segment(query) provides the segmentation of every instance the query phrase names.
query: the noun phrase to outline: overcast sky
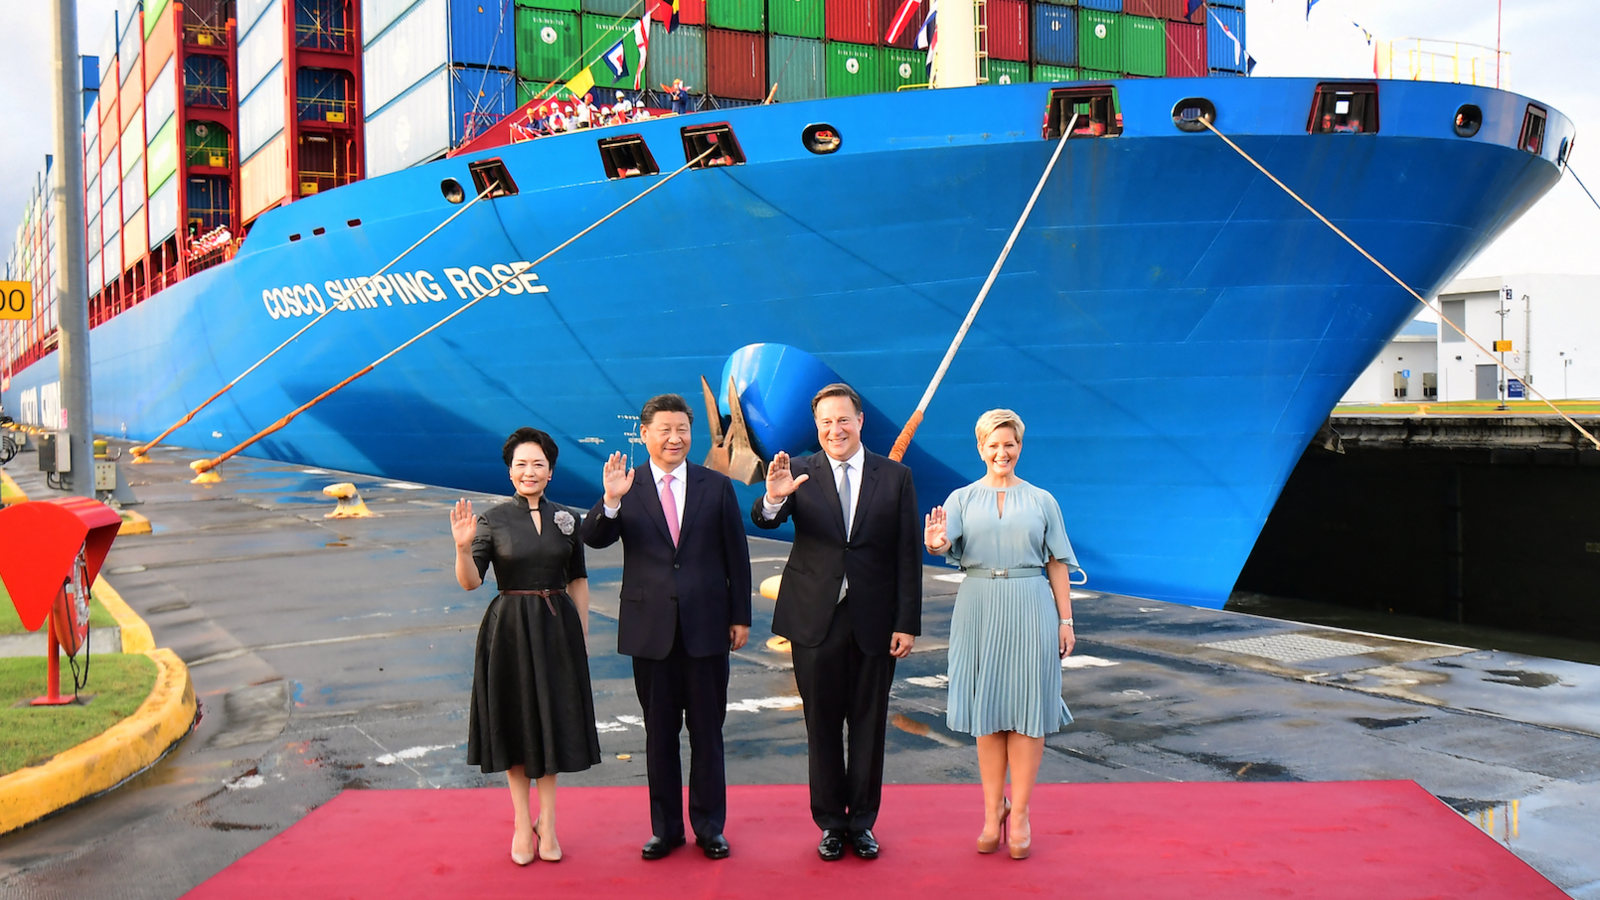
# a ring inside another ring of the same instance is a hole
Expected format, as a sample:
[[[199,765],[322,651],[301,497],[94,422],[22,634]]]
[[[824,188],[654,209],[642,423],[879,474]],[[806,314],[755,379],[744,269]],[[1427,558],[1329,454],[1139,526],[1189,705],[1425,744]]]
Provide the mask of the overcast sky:
[[[1593,47],[1600,30],[1600,0],[1320,0],[1307,18],[1303,0],[1249,0],[1246,41],[1257,62],[1256,76],[1371,77],[1373,52],[1361,28],[1383,40],[1411,37],[1496,45],[1497,6],[1504,2],[1502,46],[1511,53],[1511,88],[1553,105],[1576,122],[1581,139],[1600,122],[1600,55]],[[8,251],[31,185],[52,145],[47,0],[0,0],[0,227],[0,245]],[[1568,176],[1532,211],[1468,266],[1463,275],[1490,275],[1515,272],[1600,273],[1600,212]],[[79,0],[80,53],[98,54],[109,29],[115,0]],[[1593,138],[1579,141],[1572,162],[1593,190],[1600,191],[1600,158],[1583,152]]]

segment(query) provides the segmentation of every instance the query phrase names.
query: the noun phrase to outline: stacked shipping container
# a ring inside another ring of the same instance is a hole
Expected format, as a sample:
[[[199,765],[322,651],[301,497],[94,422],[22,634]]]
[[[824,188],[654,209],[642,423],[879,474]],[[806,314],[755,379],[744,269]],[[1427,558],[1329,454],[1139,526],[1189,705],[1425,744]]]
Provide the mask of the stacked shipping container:
[[[368,174],[380,175],[433,159],[488,128],[516,108],[517,10],[511,0],[361,0],[363,61]],[[542,41],[547,32],[551,43],[564,48],[573,44],[577,25],[553,18],[545,22],[526,21]]]

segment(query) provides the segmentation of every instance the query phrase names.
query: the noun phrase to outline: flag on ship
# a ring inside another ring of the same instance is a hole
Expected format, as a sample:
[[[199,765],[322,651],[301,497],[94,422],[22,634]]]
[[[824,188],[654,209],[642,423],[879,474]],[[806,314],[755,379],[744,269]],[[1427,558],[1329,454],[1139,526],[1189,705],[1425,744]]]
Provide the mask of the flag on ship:
[[[1306,18],[1308,22],[1309,17],[1312,7],[1320,0],[1307,0],[1306,7]]]
[[[1235,66],[1239,65],[1242,57],[1247,57],[1239,40],[1222,20],[1216,16],[1215,12],[1208,9],[1208,13],[1225,34],[1232,42],[1234,46]],[[1251,59],[1247,71],[1253,67],[1255,60]]]
[[[580,99],[594,87],[595,81],[589,67],[585,68],[567,82],[567,88],[575,98]]]
[[[649,18],[637,20],[632,29],[633,37],[639,52],[639,58],[636,68],[633,86],[635,90],[641,89],[647,60],[649,43]]]
[[[657,0],[652,9],[651,17],[665,25],[665,34],[671,34],[679,24],[680,14],[680,0],[674,0],[669,4],[663,0]]]
[[[614,45],[603,54],[602,59],[613,74],[614,79],[620,79],[629,75],[625,49],[625,39],[620,39]]]
[[[1196,10],[1204,5],[1205,0],[1189,0],[1186,13],[1185,18],[1192,18]]]
[[[924,49],[928,52],[925,65],[926,71],[931,74],[934,61],[937,38],[936,18],[937,14],[937,0],[931,0],[929,13],[919,31],[915,45],[917,49]]]
[[[891,44],[899,39],[905,31],[922,0],[904,0],[895,15],[884,38],[885,44]]]

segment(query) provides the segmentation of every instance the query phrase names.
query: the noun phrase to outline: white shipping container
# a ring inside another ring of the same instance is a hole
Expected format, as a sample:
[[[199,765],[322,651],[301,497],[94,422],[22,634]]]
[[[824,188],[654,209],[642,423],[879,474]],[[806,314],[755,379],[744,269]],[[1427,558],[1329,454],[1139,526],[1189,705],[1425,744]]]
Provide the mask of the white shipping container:
[[[164,184],[158,187],[149,198],[148,227],[152,246],[176,234],[178,211],[178,187],[180,179],[175,174],[168,177]]]
[[[151,135],[157,134],[175,112],[176,104],[176,83],[173,76],[175,63],[175,57],[166,63],[151,89],[145,95],[144,107],[146,130]]]
[[[108,235],[115,232],[119,228],[121,221],[121,217],[118,211],[118,204],[120,197],[120,191],[116,182],[108,182],[105,190],[101,218]]]
[[[284,130],[286,101],[283,83],[283,70],[281,64],[257,86],[255,91],[246,97],[239,107],[239,145],[241,161],[247,160]]]
[[[413,86],[432,76],[449,63],[448,0],[421,0],[365,51],[363,60],[364,72],[364,112],[369,118]]]
[[[101,264],[100,245],[91,248],[95,254],[88,259],[88,284],[90,293],[97,293],[104,283],[103,274]]]
[[[119,161],[117,155],[113,152],[101,166],[99,180],[109,191],[119,182]]]
[[[247,96],[284,58],[284,22],[279,0],[272,0],[268,14],[262,16],[255,26],[239,39],[238,52],[239,96]]]
[[[367,177],[374,177],[390,173],[434,158],[448,150],[451,132],[449,111],[450,95],[449,70],[442,69],[393,102],[376,116],[366,120]]]
[[[261,15],[269,9],[276,6],[277,0],[238,0],[237,7],[237,33],[244,34],[254,26]]]
[[[101,256],[104,269],[105,282],[102,287],[113,282],[120,276],[122,267],[121,238],[119,233],[114,233],[108,236],[104,244]]]
[[[381,35],[384,30],[409,9],[423,0],[362,0],[361,9],[362,47],[368,46]]]
[[[137,160],[131,171],[126,175],[122,185],[122,217],[124,224],[144,205],[146,191],[144,167],[141,160]]]

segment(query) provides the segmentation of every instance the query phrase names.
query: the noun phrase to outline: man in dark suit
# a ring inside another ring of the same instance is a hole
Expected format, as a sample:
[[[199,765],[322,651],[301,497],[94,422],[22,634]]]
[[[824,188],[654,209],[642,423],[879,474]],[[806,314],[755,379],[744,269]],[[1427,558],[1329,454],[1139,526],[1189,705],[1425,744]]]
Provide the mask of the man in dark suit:
[[[812,816],[824,833],[817,849],[823,860],[839,860],[847,843],[863,859],[876,858],[880,848],[872,831],[880,806],[889,695],[897,659],[907,657],[920,630],[922,575],[919,512],[909,468],[864,449],[859,439],[863,416],[859,395],[845,384],[824,387],[811,402],[823,452],[790,463],[787,453],[779,452],[769,466],[766,495],[754,502],[751,515],[757,527],[775,528],[788,519],[794,522],[795,540],[782,577],[772,631],[790,640],[796,682],[803,701],[807,729]]]
[[[693,413],[682,396],[671,394],[654,397],[641,410],[639,431],[650,456],[649,464],[629,471],[622,453],[614,453],[603,469],[604,496],[585,517],[582,534],[586,545],[600,549],[622,539],[624,559],[618,626],[618,652],[633,657],[636,689],[645,721],[652,836],[640,851],[646,860],[660,859],[685,842],[679,733],[687,721],[691,748],[688,817],[698,845],[709,859],[727,858],[730,847],[723,834],[726,817],[726,789],[722,733],[730,673],[729,653],[746,644],[751,620],[751,568],[739,505],[729,477],[687,461]]]

